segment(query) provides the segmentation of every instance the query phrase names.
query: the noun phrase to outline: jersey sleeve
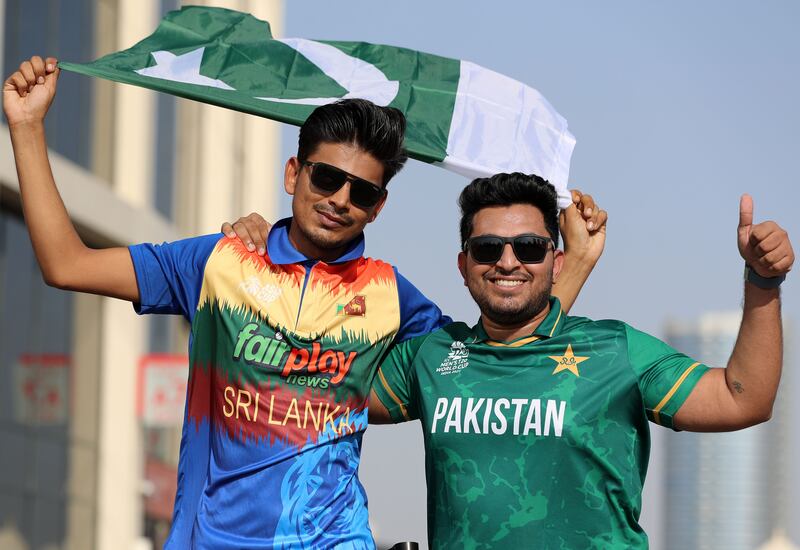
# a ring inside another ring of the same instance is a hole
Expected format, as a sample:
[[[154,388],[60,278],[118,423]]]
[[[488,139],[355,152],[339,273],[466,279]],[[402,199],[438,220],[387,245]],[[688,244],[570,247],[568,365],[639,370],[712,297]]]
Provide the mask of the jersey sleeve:
[[[648,418],[656,423],[673,429],[673,417],[688,397],[699,380],[709,368],[705,365],[679,352],[659,339],[625,325],[628,359],[636,375]]]
[[[400,308],[400,327],[394,342],[401,342],[422,335],[426,335],[443,326],[452,322],[450,318],[444,315],[437,305],[430,300],[394,268],[397,285]]]
[[[403,422],[419,418],[418,407],[415,397],[419,394],[412,388],[415,383],[414,364],[417,353],[427,337],[422,336],[402,342],[393,346],[380,365],[372,388],[381,402],[387,409],[395,423]]]
[[[135,311],[140,314],[156,313],[169,314],[179,314],[191,321],[197,306],[202,285],[205,265],[222,234],[212,234],[158,245],[150,244],[133,245],[129,247],[136,274],[140,297],[140,302],[134,305]]]

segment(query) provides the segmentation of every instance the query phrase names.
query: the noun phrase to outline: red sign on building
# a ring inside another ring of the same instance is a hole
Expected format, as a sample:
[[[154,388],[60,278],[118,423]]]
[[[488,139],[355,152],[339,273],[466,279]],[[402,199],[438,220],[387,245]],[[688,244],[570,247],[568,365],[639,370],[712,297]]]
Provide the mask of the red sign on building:
[[[188,359],[187,355],[167,354],[150,354],[143,357],[140,362],[138,396],[138,412],[143,424],[147,427],[161,427],[165,428],[178,426],[182,423],[185,403],[188,375]]]
[[[70,373],[70,360],[68,355],[60,354],[23,354],[18,358],[14,371],[14,390],[13,394],[14,408],[14,415],[17,422],[30,425],[58,425],[66,423],[69,411]]]

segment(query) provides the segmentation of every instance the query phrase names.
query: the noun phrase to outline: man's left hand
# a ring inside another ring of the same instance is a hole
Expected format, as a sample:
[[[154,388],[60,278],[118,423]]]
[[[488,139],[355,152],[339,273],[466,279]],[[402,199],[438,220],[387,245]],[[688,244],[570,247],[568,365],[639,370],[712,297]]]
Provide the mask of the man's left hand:
[[[791,270],[794,260],[794,252],[787,232],[773,221],[767,221],[757,224],[753,224],[753,198],[746,194],[741,197],[738,230],[738,247],[741,255],[745,261],[758,275],[768,278],[784,275]]]

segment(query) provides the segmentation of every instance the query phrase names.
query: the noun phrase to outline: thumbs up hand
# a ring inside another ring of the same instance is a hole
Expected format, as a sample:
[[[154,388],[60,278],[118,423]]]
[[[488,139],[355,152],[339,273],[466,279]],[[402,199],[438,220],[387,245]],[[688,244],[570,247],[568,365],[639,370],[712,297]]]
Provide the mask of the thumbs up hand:
[[[794,253],[787,232],[773,221],[767,221],[757,224],[753,224],[753,198],[746,194],[741,197],[738,230],[738,247],[741,255],[749,266],[759,275],[767,278],[776,277],[787,273],[791,270],[794,260]]]

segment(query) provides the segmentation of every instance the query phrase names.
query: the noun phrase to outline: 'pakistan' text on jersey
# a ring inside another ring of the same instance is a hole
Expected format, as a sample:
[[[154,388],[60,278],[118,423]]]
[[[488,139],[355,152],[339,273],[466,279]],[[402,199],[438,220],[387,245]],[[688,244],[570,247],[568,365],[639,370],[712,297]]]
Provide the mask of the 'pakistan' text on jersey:
[[[268,238],[266,258],[249,252],[238,239],[227,239],[218,234],[158,246],[141,245],[130,248],[138,280],[142,313],[181,313],[191,322],[190,371],[178,474],[178,485],[172,529],[166,548],[373,548],[374,544],[368,523],[365,493],[357,477],[362,435],[367,426],[367,400],[377,364],[391,343],[431,331],[442,323],[441,312],[388,264],[363,257],[363,236],[355,241],[338,261],[327,263],[309,260],[292,247],[288,239],[289,219],[275,224]]]
[[[638,523],[650,444],[648,419],[671,428],[673,417],[707,368],[657,340],[618,321],[596,321],[563,315],[558,300],[551,299],[551,311],[532,335],[505,343],[490,340],[480,324],[472,328],[459,322],[395,346],[381,366],[374,388],[396,422],[421,418],[425,438],[428,493],[429,538],[433,548],[511,548],[568,549],[647,548],[647,538]]]

